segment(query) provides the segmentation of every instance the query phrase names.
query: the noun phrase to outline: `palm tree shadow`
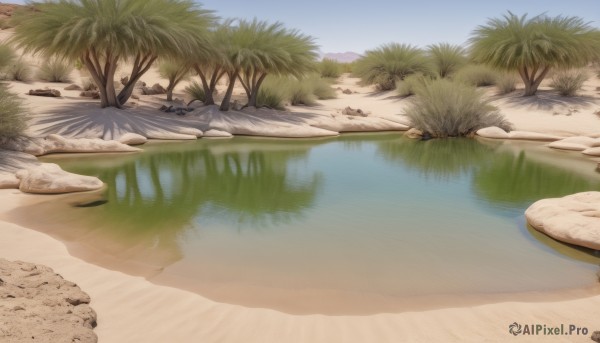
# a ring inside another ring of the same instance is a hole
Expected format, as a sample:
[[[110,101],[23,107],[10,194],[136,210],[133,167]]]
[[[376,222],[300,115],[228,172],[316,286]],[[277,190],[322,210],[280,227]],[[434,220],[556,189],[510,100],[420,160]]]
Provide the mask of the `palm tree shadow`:
[[[0,149],[0,172],[6,172],[13,173],[21,169],[26,165],[34,165],[40,164],[35,157],[29,154],[19,152],[11,151],[4,150]]]
[[[59,134],[66,137],[79,137],[113,139],[125,133],[130,132],[147,136],[151,132],[171,132],[175,129],[188,127],[203,124],[199,122],[193,122],[179,117],[173,113],[163,113],[152,107],[145,105],[123,109],[109,108],[100,108],[97,102],[88,101],[70,104],[55,108],[50,111],[35,117],[31,125],[32,131],[38,136],[44,137],[49,134]]]
[[[533,109],[550,111],[558,108],[579,107],[586,107],[598,104],[598,99],[590,96],[579,96],[567,97],[558,95],[555,91],[543,90],[532,96],[524,96],[517,92],[515,92],[509,96],[501,95],[492,96],[492,100],[497,100],[504,99],[507,105],[517,107],[527,107]]]

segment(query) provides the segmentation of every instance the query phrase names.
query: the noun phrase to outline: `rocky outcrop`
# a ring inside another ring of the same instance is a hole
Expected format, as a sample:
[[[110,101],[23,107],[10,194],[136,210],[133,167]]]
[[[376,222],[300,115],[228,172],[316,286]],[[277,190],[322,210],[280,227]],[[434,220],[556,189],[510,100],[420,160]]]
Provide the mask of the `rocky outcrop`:
[[[72,139],[68,139],[56,134],[52,134],[47,136],[41,145],[44,151],[44,154],[57,153],[81,153],[104,152],[138,152],[142,149],[132,147],[117,141],[113,140],[108,141],[100,139],[88,139],[84,138]]]
[[[350,116],[356,116],[365,117],[369,115],[360,109],[354,109],[348,106],[342,112],[342,114]]]
[[[89,305],[91,298],[75,284],[62,278],[49,267],[22,262],[12,262],[0,258],[0,342],[69,342],[94,343],[98,341],[97,337],[93,330],[96,325],[96,313]]]
[[[583,192],[561,198],[543,199],[533,204],[526,210],[525,215],[529,224],[537,230],[544,233],[553,238],[560,241],[593,249],[600,250],[600,192]]]
[[[494,126],[491,127],[488,127],[480,129],[476,131],[476,135],[477,135],[484,138],[497,139],[509,139],[509,134],[501,128]]]
[[[61,95],[60,91],[53,89],[38,89],[34,90],[29,90],[28,95],[36,96],[53,97],[60,97]]]
[[[70,173],[63,170],[56,164],[44,163],[43,164],[25,169],[20,170],[16,173],[16,177],[20,180],[19,190],[26,193],[47,194],[54,194],[86,191],[97,190],[103,187],[103,183],[97,177],[86,176]]]

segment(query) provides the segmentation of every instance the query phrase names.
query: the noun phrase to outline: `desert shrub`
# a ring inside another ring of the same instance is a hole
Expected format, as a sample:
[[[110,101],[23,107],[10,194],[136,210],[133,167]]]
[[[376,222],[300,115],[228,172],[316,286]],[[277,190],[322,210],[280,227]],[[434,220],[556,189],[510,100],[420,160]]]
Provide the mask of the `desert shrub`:
[[[318,67],[321,77],[326,78],[332,78],[336,79],[341,75],[342,71],[342,67],[341,63],[331,59],[325,58],[320,62]]]
[[[487,66],[479,64],[470,64],[458,70],[455,75],[454,79],[468,84],[474,86],[479,87],[486,86],[490,86],[495,84],[498,73],[493,69]]]
[[[3,30],[8,29],[13,27],[10,22],[8,18],[4,18],[0,19],[0,30]]]
[[[417,88],[424,85],[424,84],[429,78],[419,73],[420,74],[415,74],[408,76],[403,80],[397,82],[396,87],[399,96],[407,97],[416,94]]]
[[[33,73],[31,65],[22,58],[17,59],[19,60],[14,61],[11,65],[6,68],[5,73],[5,79],[9,80],[20,81],[30,81]]]
[[[384,91],[394,89],[397,81],[402,80],[407,76],[414,73],[420,73],[429,74],[431,71],[431,66],[427,57],[424,51],[411,45],[392,43],[367,52],[364,56],[355,62],[354,74],[362,79],[362,84],[374,84],[379,90]]]
[[[573,96],[582,88],[584,83],[588,80],[588,76],[586,72],[582,70],[564,70],[555,72],[553,76],[552,75],[551,87],[558,91],[560,95],[565,96]]]
[[[466,136],[481,128],[492,126],[496,126],[506,130],[510,130],[510,124],[489,101],[484,99],[482,95],[475,87],[459,82],[443,79],[427,80],[422,87],[418,87],[416,95],[406,113],[414,127],[435,137],[449,137]]]
[[[299,81],[302,82],[307,82],[312,90],[313,95],[317,96],[317,99],[322,100],[333,99],[337,97],[336,91],[331,87],[331,83],[328,82],[328,79],[324,79],[316,75],[314,75],[304,80]]]
[[[185,86],[184,92],[188,95],[190,99],[190,103],[197,100],[198,101],[204,102],[206,99],[206,95],[204,89],[202,85],[195,81],[191,82],[186,88]]]
[[[427,47],[427,54],[431,62],[434,73],[441,78],[449,77],[462,67],[467,64],[467,60],[464,48],[460,46],[446,43],[441,43],[437,44],[434,44]]]
[[[267,83],[262,86],[259,91],[257,97],[257,105],[260,107],[266,107],[279,110],[285,110],[284,104],[285,100],[285,96],[280,89],[278,89],[272,84]]]
[[[0,85],[0,145],[2,145],[9,141],[23,136],[27,123],[26,111],[22,104],[22,101],[14,94],[9,91],[5,85]]]
[[[264,82],[261,88],[266,87],[270,88],[270,93],[277,93],[283,100],[283,102],[287,102],[292,105],[304,105],[311,106],[316,104],[317,97],[314,93],[316,82],[310,80],[316,78],[314,77],[306,79],[299,79],[291,77],[267,77]],[[328,83],[321,79],[321,85]]]
[[[38,77],[43,80],[50,82],[68,82],[73,68],[67,61],[60,59],[50,59],[42,64],[38,72]]]
[[[498,89],[499,94],[507,94],[512,92],[516,89],[516,85],[518,81],[518,80],[517,76],[511,73],[503,73],[498,75],[496,79],[496,86]]]

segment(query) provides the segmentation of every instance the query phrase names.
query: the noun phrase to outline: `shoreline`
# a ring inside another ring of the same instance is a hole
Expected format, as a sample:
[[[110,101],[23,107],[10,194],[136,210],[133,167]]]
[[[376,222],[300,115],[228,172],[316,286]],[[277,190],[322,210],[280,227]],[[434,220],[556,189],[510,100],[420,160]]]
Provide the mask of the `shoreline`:
[[[346,341],[372,341],[387,342],[403,340],[422,342],[443,338],[462,341],[486,341],[503,340],[509,338],[508,325],[514,321],[525,323],[541,323],[549,325],[572,324],[588,327],[591,333],[598,328],[595,320],[600,314],[600,294],[572,300],[544,302],[506,302],[459,308],[448,308],[418,312],[387,313],[360,316],[291,315],[268,309],[251,308],[214,302],[194,293],[179,289],[154,284],[144,279],[100,267],[71,256],[63,243],[45,234],[4,221],[0,221],[3,238],[0,243],[4,258],[27,261],[48,265],[64,277],[76,283],[92,297],[91,305],[98,312],[98,326],[95,330],[100,340],[110,342],[143,341],[179,341],[184,342],[201,340],[234,342],[295,341],[329,342]],[[3,201],[0,210],[2,214],[23,204],[15,190],[1,190],[0,196],[8,201]],[[540,341],[543,337],[521,337],[526,341]],[[580,336],[582,342],[588,341],[589,337]]]

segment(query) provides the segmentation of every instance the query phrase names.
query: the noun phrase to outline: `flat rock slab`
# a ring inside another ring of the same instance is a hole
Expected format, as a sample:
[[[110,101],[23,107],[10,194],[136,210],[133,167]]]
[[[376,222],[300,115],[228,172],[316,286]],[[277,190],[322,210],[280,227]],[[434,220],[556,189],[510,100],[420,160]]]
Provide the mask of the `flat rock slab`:
[[[543,133],[524,131],[512,131],[507,135],[509,135],[509,139],[522,140],[545,141],[554,141],[562,139],[563,137]]]
[[[52,194],[76,192],[97,190],[103,187],[103,183],[97,177],[86,176],[70,173],[63,170],[56,164],[44,163],[38,166],[20,170],[16,173],[16,177],[21,181],[19,188],[22,192],[44,194]]]
[[[528,208],[525,213],[528,222],[537,230],[544,233],[553,238],[560,241],[593,249],[600,250],[600,192],[583,192],[561,198],[544,199],[535,203]]]
[[[507,132],[500,128],[495,126],[490,126],[492,127],[488,127],[477,130],[476,134],[481,137],[485,138],[496,139],[509,139],[509,135]]]
[[[64,279],[48,267],[19,261],[13,262],[0,258],[0,342],[32,342],[53,343],[70,342],[93,343],[98,341],[97,337],[93,330],[96,325],[96,313],[89,305],[91,298],[75,284]]]

